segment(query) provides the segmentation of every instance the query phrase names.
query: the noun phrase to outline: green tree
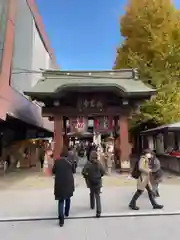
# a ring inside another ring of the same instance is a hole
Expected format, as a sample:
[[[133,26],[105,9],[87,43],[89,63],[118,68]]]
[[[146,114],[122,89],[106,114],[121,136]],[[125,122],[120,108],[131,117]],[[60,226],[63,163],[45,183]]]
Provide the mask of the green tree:
[[[141,112],[139,116],[138,116],[140,120],[145,121],[151,120],[156,123],[159,124],[164,124],[179,121],[180,119],[180,108],[179,104],[180,100],[180,86],[178,82],[175,81],[170,84],[168,84],[158,90],[157,95],[151,99],[152,100],[146,102],[141,108]]]
[[[155,122],[158,124],[167,123],[180,120],[180,110],[178,106],[180,98],[180,91],[178,80],[180,73],[180,15],[178,9],[177,11],[170,0],[129,0],[125,10],[125,14],[121,17],[120,24],[120,28],[121,34],[125,39],[117,50],[116,60],[115,62],[114,69],[125,68],[130,67],[139,69],[140,77],[145,83],[148,83],[157,88],[157,95],[141,106],[141,113],[137,116],[137,120],[146,121],[150,120]]]

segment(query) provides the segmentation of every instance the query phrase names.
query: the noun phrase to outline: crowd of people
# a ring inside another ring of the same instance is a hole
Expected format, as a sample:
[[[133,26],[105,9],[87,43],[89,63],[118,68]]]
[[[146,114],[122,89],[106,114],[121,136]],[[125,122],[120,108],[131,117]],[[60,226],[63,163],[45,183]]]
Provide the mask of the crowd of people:
[[[72,148],[68,149],[64,147],[62,152],[60,158],[56,160],[52,168],[52,172],[55,176],[54,191],[55,199],[58,200],[58,209],[59,225],[62,227],[64,224],[64,218],[69,216],[69,214],[71,203],[71,198],[73,195],[75,190],[74,177],[78,161],[78,155],[76,151]],[[135,204],[146,188],[148,192],[149,199],[154,209],[162,209],[163,205],[158,204],[155,198],[160,196],[158,186],[162,179],[162,173],[159,160],[156,157],[155,153],[149,149],[144,151],[139,159],[135,163],[132,170],[132,177],[137,179],[137,189],[134,195],[129,204],[129,208],[133,210],[139,210],[139,207]],[[92,145],[90,149],[87,149],[87,161],[82,170],[82,176],[84,177],[86,184],[89,189],[90,199],[90,209],[96,209],[96,216],[98,219],[101,215],[102,210],[101,203],[101,197],[100,197],[102,185],[102,177],[107,173],[103,165],[99,159],[98,150],[98,146]]]

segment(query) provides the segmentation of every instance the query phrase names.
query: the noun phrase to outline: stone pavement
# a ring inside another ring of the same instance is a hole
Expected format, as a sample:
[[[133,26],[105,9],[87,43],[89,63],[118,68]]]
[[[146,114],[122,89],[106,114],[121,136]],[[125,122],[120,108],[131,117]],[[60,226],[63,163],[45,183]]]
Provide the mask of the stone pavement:
[[[53,189],[53,177],[46,177],[38,170],[29,169],[31,170],[21,170],[0,178],[0,221],[14,219],[30,219],[28,218],[37,219],[56,218],[57,214],[57,204],[54,200]],[[161,214],[180,214],[180,177],[167,174],[165,174],[164,184],[161,187],[161,196],[157,201],[165,205],[165,210],[153,211],[147,197],[147,192],[139,199],[138,203],[141,208],[141,211],[136,212],[129,210],[127,206],[136,188],[136,181],[127,175],[122,175],[114,173],[110,176],[105,176],[103,180],[102,198],[103,216],[123,216],[135,214],[141,215]],[[72,218],[93,217],[95,213],[89,209],[89,193],[86,187],[84,180],[80,174],[81,168],[86,160],[81,158],[79,169],[78,167],[78,172],[75,177],[76,189],[72,202],[71,216]]]
[[[36,167],[38,168],[22,169],[15,169],[14,172],[11,172],[5,175],[1,174],[0,175],[0,190],[25,190],[32,189],[30,190],[37,189],[48,189],[53,188],[53,178],[44,176],[43,172],[40,171],[40,167]],[[114,171],[113,171],[111,175],[112,176],[104,176],[103,181],[103,185],[106,187],[110,187],[131,186],[135,186],[137,182],[133,179],[129,178],[128,174],[120,174]],[[84,179],[82,178],[80,173],[81,173],[82,168],[87,160],[86,161],[86,157],[82,158],[80,158],[78,165],[77,173],[75,179],[76,177],[76,186],[81,186],[85,187]],[[180,177],[169,173],[164,173],[164,176],[163,183],[167,184],[178,185],[180,184]]]
[[[28,239],[58,239],[69,240],[73,239],[84,240],[96,239],[100,240],[111,239],[118,239],[122,238],[128,240],[147,240],[156,239],[160,240],[179,239],[180,230],[179,226],[180,222],[180,181],[179,177],[166,174],[164,182],[161,186],[160,192],[162,196],[157,200],[166,207],[162,210],[153,210],[148,200],[146,192],[139,200],[137,204],[141,207],[140,211],[130,211],[127,206],[136,187],[136,181],[128,177],[128,175],[120,175],[115,173],[111,176],[104,177],[104,186],[102,190],[102,201],[103,211],[102,218],[98,219],[94,218],[95,212],[89,209],[89,193],[81,176],[77,174],[75,179],[76,183],[76,191],[72,200],[72,205],[70,218],[65,221],[65,226],[61,229],[57,224],[57,204],[54,200],[53,191],[53,177],[44,177],[42,173],[28,171],[21,171],[0,178],[0,235],[2,239],[11,240]]]
[[[53,186],[53,177],[45,177],[43,173],[39,173],[34,172],[36,173],[27,173],[26,175],[22,173],[17,173],[17,175],[13,173],[1,178],[0,179],[0,190],[18,190],[37,189],[41,189],[52,188]],[[103,182],[104,182],[104,186],[115,186],[134,185],[135,183],[134,179],[129,179],[128,176],[113,173],[112,176],[105,176]],[[75,178],[76,180],[76,186],[84,186],[85,188],[85,183],[83,178],[82,178],[80,174],[76,174]]]
[[[8,174],[4,176],[0,176],[0,190],[17,190],[38,189],[43,189],[52,188],[53,186],[53,178],[44,176],[43,172],[41,172],[37,169],[31,168],[33,169],[28,169],[18,170],[14,172],[8,173]],[[128,174],[121,174],[114,172],[109,176],[104,176],[103,181],[103,185],[106,187],[111,187],[130,186],[134,186],[136,185],[136,181],[128,176]],[[179,185],[180,183],[180,177],[178,176],[167,173],[164,173],[164,177],[163,182],[164,184]],[[81,168],[78,168],[78,172],[75,177],[76,179],[76,186],[85,186],[84,181],[84,180],[81,176],[80,171],[81,173]]]
[[[63,228],[59,228],[57,225],[57,221],[44,221],[26,222],[4,223],[0,223],[0,231],[1,239],[12,240],[23,240],[40,239],[47,240],[51,239],[56,240],[62,239],[63,240],[93,240],[91,239],[100,240],[120,240],[118,239],[135,240],[170,240],[168,239],[178,240],[180,235],[180,216],[162,216],[158,217],[141,217],[121,218],[87,219],[66,220]]]
[[[165,208],[162,210],[152,210],[152,208],[147,197],[147,192],[139,199],[138,204],[142,209],[139,211],[133,211],[128,209],[127,205],[130,200],[135,189],[135,186],[109,187],[104,187],[102,190],[102,196],[103,216],[109,217],[110,216],[128,216],[134,214],[142,215],[161,214],[180,214],[180,186],[176,185],[162,185],[160,190],[161,196],[158,200],[158,202],[164,204]],[[19,219],[39,219],[57,218],[57,204],[54,200],[53,192],[53,188],[48,188],[44,189],[11,190],[0,191],[0,220]],[[76,187],[76,191],[72,200],[71,217],[74,218],[90,217],[94,217],[95,212],[89,209],[89,193],[87,188],[82,186]]]

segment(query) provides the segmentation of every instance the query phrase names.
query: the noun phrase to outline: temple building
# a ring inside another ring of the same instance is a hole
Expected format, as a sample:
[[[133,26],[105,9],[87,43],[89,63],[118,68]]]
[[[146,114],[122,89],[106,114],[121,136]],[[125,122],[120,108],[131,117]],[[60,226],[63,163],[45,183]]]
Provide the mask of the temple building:
[[[89,119],[93,119],[95,123],[95,128],[97,132],[104,131],[104,127],[108,130],[113,128],[118,129],[119,133],[118,139],[116,142],[116,148],[118,149],[121,168],[129,168],[129,156],[131,152],[131,148],[129,143],[128,120],[132,113],[138,109],[140,104],[145,100],[149,99],[155,92],[155,90],[146,85],[138,79],[137,72],[135,69],[122,69],[120,70],[98,71],[57,71],[49,70],[43,72],[42,77],[30,91],[26,91],[25,94],[29,96],[34,100],[43,103],[42,113],[44,117],[47,117],[54,122],[54,137],[55,147],[54,152],[56,158],[61,154],[62,147],[66,140],[67,126],[66,121],[73,122],[73,119],[79,119],[78,125],[82,128],[84,127],[83,122]]]

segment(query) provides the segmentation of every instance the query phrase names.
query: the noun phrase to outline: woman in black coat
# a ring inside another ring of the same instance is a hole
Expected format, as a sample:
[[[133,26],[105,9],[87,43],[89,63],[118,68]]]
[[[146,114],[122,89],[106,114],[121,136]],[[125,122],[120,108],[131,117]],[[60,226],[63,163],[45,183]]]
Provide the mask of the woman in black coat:
[[[64,149],[59,159],[55,160],[55,164],[54,165],[52,171],[55,176],[54,190],[55,200],[58,200],[58,207],[59,221],[59,225],[62,226],[64,225],[64,213],[67,218],[69,216],[69,212],[70,208],[71,198],[75,189],[73,173],[74,173],[74,165],[68,159],[68,150]],[[65,206],[65,210],[64,212],[64,208]]]

